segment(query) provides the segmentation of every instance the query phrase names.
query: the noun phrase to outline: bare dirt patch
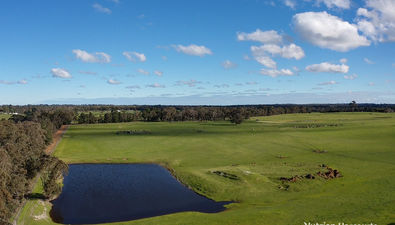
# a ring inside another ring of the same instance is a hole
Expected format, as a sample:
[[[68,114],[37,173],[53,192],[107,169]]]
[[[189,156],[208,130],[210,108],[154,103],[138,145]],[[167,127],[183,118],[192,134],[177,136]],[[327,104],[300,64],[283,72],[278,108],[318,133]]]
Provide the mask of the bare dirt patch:
[[[69,127],[69,125],[62,125],[60,129],[56,131],[56,132],[53,136],[53,140],[51,144],[46,148],[45,152],[49,154],[52,154],[63,135],[67,130]]]

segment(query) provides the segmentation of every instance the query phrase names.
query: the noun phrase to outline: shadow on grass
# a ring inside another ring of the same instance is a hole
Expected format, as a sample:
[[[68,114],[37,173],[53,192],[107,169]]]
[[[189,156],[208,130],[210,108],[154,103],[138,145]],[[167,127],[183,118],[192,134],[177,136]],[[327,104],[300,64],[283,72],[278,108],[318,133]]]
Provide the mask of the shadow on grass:
[[[24,197],[35,200],[39,199],[43,200],[45,199],[44,195],[43,195],[40,193],[32,193],[28,194]]]

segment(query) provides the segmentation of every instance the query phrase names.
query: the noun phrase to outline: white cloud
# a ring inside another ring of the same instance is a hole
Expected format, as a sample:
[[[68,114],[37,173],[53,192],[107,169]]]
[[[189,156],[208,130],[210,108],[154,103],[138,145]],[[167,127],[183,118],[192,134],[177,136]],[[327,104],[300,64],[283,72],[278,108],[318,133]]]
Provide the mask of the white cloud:
[[[293,66],[293,70],[296,72],[301,72],[301,70],[295,66]]]
[[[357,14],[359,17],[358,22],[358,26],[361,31],[367,36],[376,42],[378,41],[383,42],[391,41],[390,42],[395,41],[395,0],[366,0],[366,7],[371,8],[370,12],[367,8],[358,8]]]
[[[120,3],[119,0],[108,0],[113,2],[115,3],[118,4]]]
[[[320,83],[317,85],[327,85],[340,84],[338,82],[332,81],[328,81],[330,82]]]
[[[349,76],[344,75],[346,76],[343,76],[344,78],[349,79],[354,79],[358,77],[356,74],[353,74]]]
[[[348,62],[348,59],[344,58],[343,57],[340,61],[340,63],[344,64]]]
[[[291,76],[295,74],[290,70],[288,69],[284,70],[286,69],[276,70],[271,70],[261,69],[260,73],[263,75],[272,76],[270,77],[287,76]]]
[[[289,59],[294,58],[298,60],[302,58],[306,56],[305,55],[303,50],[300,46],[294,45],[296,44],[285,45],[281,48],[280,46],[272,44],[266,44],[258,47],[257,46],[253,46],[250,48],[252,52],[253,55],[257,56],[261,56],[266,54],[266,52],[272,54],[272,56],[278,55],[284,58],[288,58]]]
[[[237,40],[242,41],[258,41],[262,43],[269,44],[281,44],[283,41],[283,37],[280,35],[276,33],[278,32],[273,30],[267,31],[262,31],[259,29],[255,30],[257,31],[251,33],[237,32]]]
[[[0,83],[5,84],[7,84],[12,85],[13,83],[8,81],[0,80]]]
[[[110,79],[107,81],[109,84],[122,84],[122,82],[116,80]]]
[[[139,85],[136,85],[132,86],[128,86],[125,88],[132,89],[141,89]]]
[[[198,81],[197,81],[193,79],[188,80],[190,81],[176,81],[178,82],[174,85],[179,86],[188,85],[189,87],[193,87],[197,86],[195,84],[199,83],[203,83]]]
[[[141,54],[136,52],[125,52],[127,51],[123,52],[123,55],[126,56],[126,57],[129,61],[136,62],[136,60],[137,58],[137,61],[144,62],[147,60],[144,54],[142,52]]]
[[[148,75],[151,74],[147,71],[142,69],[136,69],[136,73],[137,72],[144,75]]]
[[[246,82],[247,85],[259,84],[257,82]]]
[[[220,64],[227,70],[232,69],[234,69],[238,67],[238,66],[237,64],[228,60],[225,61]]]
[[[377,84],[375,83],[372,82],[368,83],[368,86],[375,86]]]
[[[276,62],[271,59],[270,57],[266,56],[258,56],[260,57],[255,57],[255,60],[259,63],[269,68],[276,69],[277,67]]]
[[[337,7],[341,9],[349,9],[351,5],[351,1],[349,0],[317,0],[316,4],[319,6],[322,2],[323,3],[330,9]]]
[[[112,11],[107,8],[104,7],[96,3],[92,5],[96,10],[97,12],[101,12],[109,14],[111,14]]]
[[[212,55],[213,54],[210,49],[204,46],[199,46],[192,44],[188,46],[178,45],[171,45],[177,52],[181,52],[185,54],[197,56],[203,57],[206,54]]]
[[[296,1],[294,0],[284,0],[284,4],[287,6],[288,6],[293,9],[295,9],[296,3]]]
[[[67,78],[72,78],[72,77],[67,70],[59,68],[53,68],[52,70],[51,68],[52,77]]]
[[[251,58],[247,55],[243,55],[243,58],[246,60],[250,60]]]
[[[158,70],[157,70],[152,73],[156,74],[158,76],[163,76],[163,72]]]
[[[370,59],[364,58],[364,61],[369,64],[374,64],[374,62],[369,60]]]
[[[109,63],[111,60],[111,56],[103,52],[88,53],[85,51],[84,51],[77,49],[78,50],[73,50],[73,52],[76,56],[77,59],[81,59],[81,61],[87,63],[87,62],[94,63]]]
[[[348,73],[349,69],[349,66],[344,64],[340,65],[331,64],[327,62],[322,62],[324,63],[310,65],[305,68],[306,71],[317,73]]]
[[[167,60],[167,57],[165,56],[160,56],[165,60]]]
[[[27,84],[27,83],[26,79],[23,79],[17,82],[19,84]]]
[[[94,75],[98,75],[98,73],[90,71],[78,71],[78,73],[85,74]]]
[[[337,51],[344,52],[363,46],[369,46],[371,42],[366,37],[358,35],[358,29],[356,25],[346,22],[335,16],[331,15],[326,12],[307,12],[305,13],[300,13],[293,16],[293,22],[296,32],[304,39],[312,44],[320,47]]]
[[[155,83],[151,85],[147,85],[147,87],[158,88],[165,88],[165,86],[157,83]]]

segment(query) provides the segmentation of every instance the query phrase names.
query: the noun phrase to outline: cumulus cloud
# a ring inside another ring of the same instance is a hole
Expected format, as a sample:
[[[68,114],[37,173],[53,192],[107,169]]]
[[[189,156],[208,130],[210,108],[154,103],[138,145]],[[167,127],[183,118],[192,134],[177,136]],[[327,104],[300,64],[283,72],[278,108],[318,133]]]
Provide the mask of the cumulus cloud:
[[[277,67],[276,62],[269,57],[267,56],[258,56],[260,57],[255,57],[255,60],[259,63],[269,68],[276,69]]]
[[[136,85],[132,86],[128,86],[125,88],[130,89],[141,89],[139,85]]]
[[[287,6],[288,6],[293,9],[295,9],[296,3],[296,1],[294,0],[284,0],[284,4]]]
[[[322,62],[324,63],[310,65],[305,68],[305,70],[310,72],[317,73],[348,73],[349,69],[349,66],[344,64],[340,65],[331,64],[327,62]]]
[[[227,70],[232,69],[234,69],[238,67],[238,66],[237,64],[228,60],[225,61],[220,64]]]
[[[291,76],[295,74],[290,70],[289,69],[273,70],[261,69],[260,74],[269,76],[273,77],[284,76]]]
[[[364,58],[364,61],[369,64],[374,64],[374,62],[366,58]]]
[[[297,60],[301,59],[301,58],[305,57],[305,54],[303,50],[300,46],[294,45],[296,44],[285,45],[281,48],[280,46],[272,44],[266,44],[258,47],[256,46],[252,46],[251,49],[253,55],[257,56],[264,55],[268,53],[272,54],[272,56],[278,55],[284,58],[288,58],[289,59],[294,58]]]
[[[109,9],[104,7],[99,4],[96,3],[92,5],[94,9],[98,12],[101,12],[109,14],[111,14],[112,11]]]
[[[369,81],[368,86],[375,86],[376,84],[377,83],[370,82]]]
[[[154,71],[154,75],[155,74],[158,76],[163,76],[163,72],[158,70]]]
[[[145,62],[147,60],[144,54],[142,52],[141,54],[136,52],[125,52],[127,51],[123,52],[123,54],[129,61],[133,62],[137,62],[137,61],[141,62]]]
[[[21,84],[27,84],[27,83],[26,79],[21,79],[23,80],[20,80],[16,83]]]
[[[148,75],[151,74],[147,71],[142,69],[136,69],[136,73],[137,72],[144,75]]]
[[[385,42],[389,41],[391,42],[395,41],[395,0],[366,0],[366,7],[358,9],[357,14],[359,16],[358,21],[358,27],[363,33],[374,41]],[[369,12],[367,8],[371,9]]]
[[[90,71],[78,71],[78,73],[92,75],[98,75],[98,73]]]
[[[340,61],[340,63],[344,64],[348,62],[349,61],[345,58],[342,58]]]
[[[178,45],[171,45],[177,52],[181,52],[185,54],[191,55],[198,56],[202,57],[207,54],[211,55],[213,54],[210,49],[204,46],[199,46],[192,44],[188,46]]]
[[[316,4],[319,6],[322,2],[323,3],[330,9],[337,7],[337,8],[344,9],[349,9],[351,5],[351,1],[349,0],[317,0]]]
[[[298,67],[294,66],[293,65],[293,70],[296,72],[301,72],[301,71]]]
[[[328,85],[339,84],[339,83],[334,81],[330,81],[328,82],[320,83],[317,85]]]
[[[158,88],[165,88],[165,86],[158,83],[155,83],[151,85],[147,85],[147,87]]]
[[[59,68],[55,68],[51,69],[51,71],[52,77],[67,78],[72,78],[72,77],[67,70]]]
[[[237,32],[237,40],[240,41],[256,41],[267,44],[281,44],[283,41],[283,37],[277,33],[278,32],[273,30],[267,31],[262,31],[259,29],[255,30],[257,31],[251,33]]]
[[[353,74],[349,76],[344,75],[346,76],[342,76],[346,79],[354,79],[358,77],[356,74]]]
[[[109,84],[122,84],[122,82],[116,80],[110,79],[107,81]]]
[[[176,86],[180,86],[187,85],[190,87],[195,87],[197,83],[202,83],[202,82],[194,80],[195,79],[191,79],[188,81],[177,81]]]
[[[111,56],[103,52],[88,53],[85,51],[83,51],[78,49],[72,51],[76,56],[77,59],[81,59],[81,61],[87,63],[87,62],[92,63],[109,63],[111,60]]]
[[[364,36],[359,35],[357,26],[344,21],[337,17],[329,14],[326,12],[307,12],[303,13],[300,13],[293,16],[293,22],[295,30],[301,37],[303,39],[316,46],[341,52],[345,52],[362,46],[368,46],[372,43]]]

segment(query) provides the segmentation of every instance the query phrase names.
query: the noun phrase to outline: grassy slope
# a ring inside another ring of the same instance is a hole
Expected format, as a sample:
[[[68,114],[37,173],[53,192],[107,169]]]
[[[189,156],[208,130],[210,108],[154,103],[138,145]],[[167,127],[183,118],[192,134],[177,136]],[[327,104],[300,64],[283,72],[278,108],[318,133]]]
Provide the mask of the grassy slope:
[[[395,114],[343,113],[339,114],[305,114],[262,117],[257,121],[253,119],[237,126],[225,122],[149,123],[134,123],[86,125],[71,126],[58,146],[55,154],[68,163],[102,162],[109,163],[144,162],[166,163],[174,170],[181,181],[193,187],[196,191],[217,201],[236,200],[241,203],[229,205],[229,210],[218,214],[205,214],[192,212],[176,214],[123,223],[119,224],[269,224],[303,224],[303,222],[350,222],[354,223],[373,222],[379,224],[394,223],[395,195],[393,187],[395,186],[395,138]],[[322,179],[301,181],[296,183],[282,183],[277,179],[282,176],[289,177],[297,174],[302,175],[319,171],[318,164],[325,164],[340,171],[345,177],[328,181]],[[235,181],[210,173],[213,169],[238,175],[242,180]],[[120,130],[145,130],[152,133],[138,135],[116,134]],[[343,126],[323,126],[319,128],[294,128],[294,126],[343,124]],[[324,154],[313,153],[312,149],[327,150]],[[277,187],[290,185],[287,192]],[[279,155],[285,157],[280,160]]]

